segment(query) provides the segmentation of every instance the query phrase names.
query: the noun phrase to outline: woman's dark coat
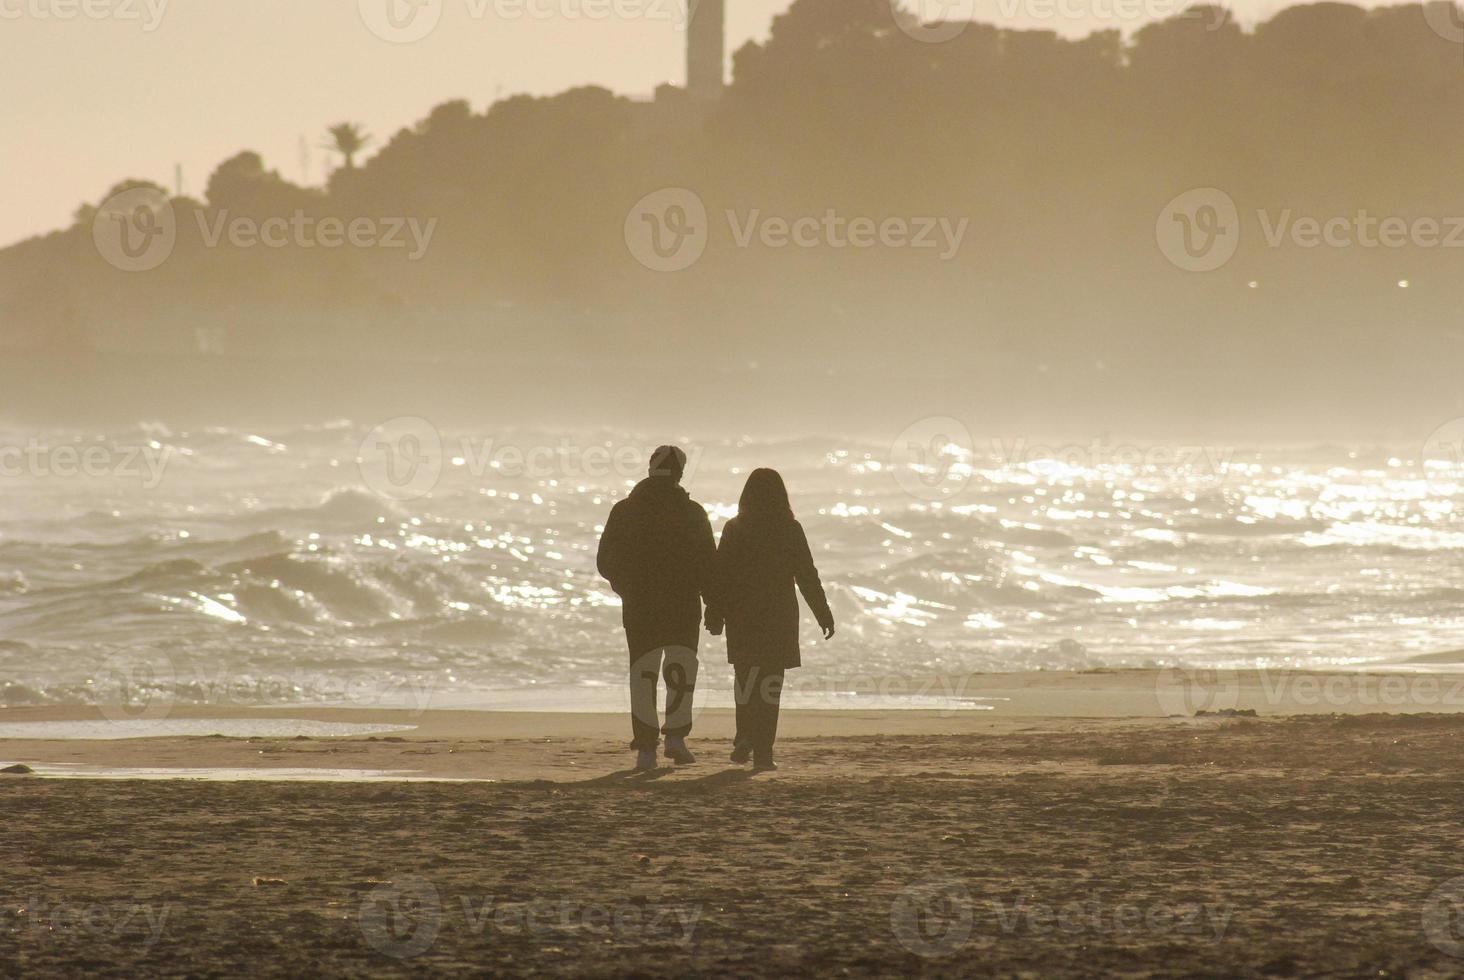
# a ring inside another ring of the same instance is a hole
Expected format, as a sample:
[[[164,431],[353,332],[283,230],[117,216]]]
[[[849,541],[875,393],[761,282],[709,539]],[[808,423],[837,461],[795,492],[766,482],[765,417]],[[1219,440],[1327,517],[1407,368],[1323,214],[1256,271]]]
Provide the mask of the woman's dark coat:
[[[751,518],[740,516],[728,522],[722,535],[715,562],[715,606],[707,611],[710,626],[725,622],[729,662],[736,664],[754,664],[774,670],[801,667],[799,640],[800,615],[795,585],[823,629],[833,626],[833,617],[802,526],[794,519]]]

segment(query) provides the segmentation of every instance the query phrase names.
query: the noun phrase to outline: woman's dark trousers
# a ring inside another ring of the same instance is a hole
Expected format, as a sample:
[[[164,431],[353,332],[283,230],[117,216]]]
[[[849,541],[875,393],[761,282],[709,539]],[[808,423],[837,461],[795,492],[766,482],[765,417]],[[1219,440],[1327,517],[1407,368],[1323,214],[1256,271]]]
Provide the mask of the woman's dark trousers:
[[[735,665],[735,686],[737,743],[749,745],[757,757],[770,757],[777,733],[781,697],[785,676],[783,668],[773,669],[754,664],[740,663]]]

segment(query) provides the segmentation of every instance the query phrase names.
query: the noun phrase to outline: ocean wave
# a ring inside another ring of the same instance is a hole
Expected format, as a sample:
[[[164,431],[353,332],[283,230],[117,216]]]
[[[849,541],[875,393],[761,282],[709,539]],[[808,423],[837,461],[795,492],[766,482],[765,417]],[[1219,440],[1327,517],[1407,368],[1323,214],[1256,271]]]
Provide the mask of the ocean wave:
[[[1424,481],[1380,453],[1362,456],[1328,446],[1238,454],[1223,480],[1182,469],[1136,473],[1098,463],[1073,472],[986,460],[952,499],[937,502],[904,491],[888,446],[871,440],[738,438],[703,442],[689,488],[721,524],[732,512],[749,468],[769,464],[785,472],[841,625],[834,644],[813,643],[814,625],[806,620],[805,660],[812,669],[873,673],[1137,666],[1175,662],[1335,662],[1464,645],[1463,588],[1445,558],[1463,545],[1464,482]],[[202,664],[177,696],[199,699],[213,676],[429,677],[446,686],[618,684],[625,665],[618,606],[594,567],[600,525],[629,482],[621,473],[527,475],[446,465],[438,486],[422,500],[392,502],[373,493],[354,462],[371,423],[336,421],[275,431],[220,428],[190,430],[143,422],[99,437],[119,445],[156,444],[177,452],[161,485],[13,480],[0,526],[0,636],[0,699],[95,698],[87,680],[116,650],[158,650]],[[444,432],[444,444],[653,446],[657,433],[524,431]],[[96,434],[56,432],[53,438],[97,441]]]

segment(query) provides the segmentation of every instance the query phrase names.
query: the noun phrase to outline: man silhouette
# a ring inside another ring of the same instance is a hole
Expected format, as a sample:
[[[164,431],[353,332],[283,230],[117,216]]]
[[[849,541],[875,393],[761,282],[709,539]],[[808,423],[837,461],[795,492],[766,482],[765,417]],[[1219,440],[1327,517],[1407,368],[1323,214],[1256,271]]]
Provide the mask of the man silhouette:
[[[688,459],[685,452],[675,446],[662,446],[652,454],[648,477],[612,509],[600,541],[597,568],[623,602],[623,622],[629,647],[633,748],[638,753],[636,770],[654,770],[660,733],[666,736],[665,755],[681,766],[697,761],[684,742],[692,727],[692,703],[698,666],[697,651],[705,599],[712,583],[715,543],[707,513],[680,485]],[[656,694],[658,674],[664,677],[667,691],[666,724],[658,729]]]

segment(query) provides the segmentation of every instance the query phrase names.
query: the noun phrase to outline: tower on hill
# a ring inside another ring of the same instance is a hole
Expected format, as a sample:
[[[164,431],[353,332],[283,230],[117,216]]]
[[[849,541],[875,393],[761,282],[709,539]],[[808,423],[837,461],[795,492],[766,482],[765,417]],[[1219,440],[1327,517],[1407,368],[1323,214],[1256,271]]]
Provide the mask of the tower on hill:
[[[725,86],[725,0],[688,0],[689,20],[687,26],[688,52],[687,91],[694,98],[714,100],[720,97]]]

